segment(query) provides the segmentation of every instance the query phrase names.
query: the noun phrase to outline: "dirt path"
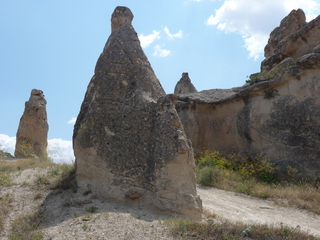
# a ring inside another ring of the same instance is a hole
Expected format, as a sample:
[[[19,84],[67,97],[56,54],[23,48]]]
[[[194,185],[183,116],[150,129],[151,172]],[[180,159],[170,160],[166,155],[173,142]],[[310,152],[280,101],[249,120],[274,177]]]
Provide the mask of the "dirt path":
[[[208,187],[198,186],[197,190],[202,199],[204,208],[222,217],[231,221],[239,221],[251,223],[283,224],[295,228],[297,227],[304,231],[308,231],[311,234],[320,236],[320,216],[300,210],[276,206],[273,202],[259,199],[244,195]]]

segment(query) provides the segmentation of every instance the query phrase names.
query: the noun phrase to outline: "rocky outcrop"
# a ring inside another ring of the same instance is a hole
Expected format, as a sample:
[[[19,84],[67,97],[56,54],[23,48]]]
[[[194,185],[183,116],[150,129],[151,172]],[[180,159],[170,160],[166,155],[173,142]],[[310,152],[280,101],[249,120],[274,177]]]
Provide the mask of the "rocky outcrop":
[[[24,112],[21,118],[16,136],[15,157],[23,158],[28,157],[47,158],[47,138],[49,126],[48,127],[46,108],[46,102],[42,90],[32,89],[30,98],[25,104]]]
[[[292,10],[288,16],[287,16],[281,21],[280,26],[275,28],[271,33],[267,44],[264,50],[264,56],[267,58],[273,55],[274,54],[278,44],[284,39],[293,33],[297,31],[306,24],[306,18],[304,12],[300,9],[296,10]]]
[[[11,159],[15,157],[13,156],[9,153],[2,150],[0,150],[0,160],[3,159]]]
[[[193,151],[190,143],[187,139],[175,108],[176,95],[166,95],[150,64],[141,47],[137,34],[131,24],[133,15],[127,7],[117,7],[112,15],[112,32],[96,64],[95,73],[90,82],[74,128],[73,145],[76,161],[76,178],[79,186],[103,197],[109,199],[135,207],[155,209],[193,218],[200,218],[202,209],[201,201],[196,191]]]
[[[285,59],[289,57],[296,61],[300,57],[308,53],[311,53],[314,48],[319,44],[319,33],[320,15],[316,18],[308,23],[305,23],[305,17],[303,12],[300,8],[299,10],[291,12],[286,19],[288,21],[282,21],[279,30],[274,30],[273,32],[281,31],[282,28],[285,33],[282,37],[281,34],[271,34],[269,42],[265,49],[265,56],[267,57],[261,64],[261,71],[265,72],[271,70],[274,66],[278,64]],[[274,35],[278,37],[280,41],[276,41],[277,37],[273,38]]]
[[[191,82],[190,77],[189,79],[188,73],[182,73],[182,78],[180,79],[176,85],[174,90],[174,94],[181,94],[194,93],[198,92],[197,90]]]
[[[266,154],[277,167],[278,177],[286,179],[288,172],[288,166],[294,168],[299,172],[294,177],[301,178],[315,178],[320,176],[320,153],[318,149],[320,142],[320,55],[319,50],[320,30],[316,27],[320,25],[320,16],[305,25],[302,10],[290,12],[286,21],[281,22],[280,28],[286,29],[285,22],[290,23],[287,29],[292,29],[292,33],[288,32],[284,33],[278,32],[279,36],[283,35],[272,51],[266,54],[271,56],[262,62],[261,72],[250,76],[248,83],[242,87],[230,89],[219,89],[203,91],[198,93],[178,95],[176,108],[183,124],[187,135],[191,139],[195,152],[200,152],[204,149],[225,150],[259,152]],[[270,37],[275,38],[274,30]]]

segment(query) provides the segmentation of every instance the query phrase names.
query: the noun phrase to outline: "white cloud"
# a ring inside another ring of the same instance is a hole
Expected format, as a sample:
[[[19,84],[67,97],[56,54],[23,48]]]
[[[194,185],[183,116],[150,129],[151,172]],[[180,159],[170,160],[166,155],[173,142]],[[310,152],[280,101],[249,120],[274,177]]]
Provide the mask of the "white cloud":
[[[76,117],[72,117],[68,122],[68,124],[75,124],[75,123],[77,119]]]
[[[174,40],[176,38],[180,38],[184,35],[183,34],[182,30],[180,30],[176,33],[175,34],[171,34],[167,26],[166,28],[165,26],[164,30],[167,35],[169,39],[170,40]]]
[[[188,0],[184,2],[184,4],[188,4],[190,2],[201,2],[203,0]]]
[[[141,34],[138,36],[140,41],[141,45],[142,48],[146,48],[156,40],[160,38],[159,33],[160,35],[160,31],[153,30],[153,33],[149,34],[150,35],[145,36],[142,34]]]
[[[287,11],[288,12],[292,11],[291,10],[300,8],[305,11],[306,16],[306,20],[309,21],[317,17],[320,8],[320,4],[318,0],[288,0],[284,1],[284,6]]]
[[[307,20],[311,20],[315,15],[317,9],[319,9],[319,4],[314,0],[271,0],[267,1],[247,0],[226,0],[223,4],[216,12],[207,19],[206,24],[211,25],[216,25],[218,29],[227,33],[236,33],[241,35],[244,40],[246,49],[249,51],[249,57],[256,59],[261,55],[269,37],[270,32],[276,27],[279,26],[280,22],[291,10],[300,8],[304,10],[307,16]]]
[[[9,136],[4,134],[0,134],[0,149],[13,155],[14,155],[15,145],[16,141],[16,137],[9,137]]]
[[[73,151],[72,142],[73,141],[69,141],[61,139],[52,139],[48,140],[48,155],[54,162],[59,163],[70,163],[74,162],[75,159]],[[0,134],[0,149],[4,151],[8,152],[14,155],[15,145],[16,141],[16,137],[11,137],[7,135],[4,134]]]
[[[170,50],[165,49],[161,49],[163,48],[159,45],[156,45],[154,48],[155,50],[153,54],[153,56],[162,57],[166,57],[170,54]]]
[[[70,163],[74,162],[75,159],[73,151],[72,141],[69,141],[61,139],[51,139],[49,140],[48,141],[48,146],[47,151],[48,149],[48,155],[54,162],[59,163]]]

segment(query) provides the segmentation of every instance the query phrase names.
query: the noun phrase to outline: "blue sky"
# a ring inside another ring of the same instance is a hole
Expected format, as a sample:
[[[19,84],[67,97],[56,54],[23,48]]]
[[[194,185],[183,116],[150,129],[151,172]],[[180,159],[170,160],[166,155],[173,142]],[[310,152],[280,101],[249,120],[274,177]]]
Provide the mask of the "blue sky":
[[[259,71],[260,63],[263,59],[263,49],[270,33],[292,9],[303,8],[309,21],[320,13],[320,0],[270,0],[266,1],[246,0],[156,0],[152,1],[142,0],[100,0],[84,1],[74,0],[36,1],[0,0],[0,68],[1,90],[0,145],[11,151],[20,118],[24,109],[24,102],[28,100],[32,88],[37,88],[43,91],[47,100],[47,110],[49,126],[49,138],[59,145],[57,138],[61,139],[62,145],[70,144],[73,130],[73,119],[77,117],[88,84],[92,76],[96,62],[111,31],[110,24],[111,14],[116,6],[128,6],[134,14],[133,25],[139,37],[144,50],[166,93],[172,93],[176,82],[181,78],[182,72],[188,72],[193,83],[198,90],[238,87],[244,84],[248,75]]]

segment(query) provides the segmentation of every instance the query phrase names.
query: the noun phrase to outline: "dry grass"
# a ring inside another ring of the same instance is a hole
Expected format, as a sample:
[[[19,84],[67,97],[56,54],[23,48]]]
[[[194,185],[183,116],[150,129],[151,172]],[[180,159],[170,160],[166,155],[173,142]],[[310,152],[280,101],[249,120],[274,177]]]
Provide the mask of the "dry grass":
[[[12,177],[14,172],[18,172],[30,168],[50,168],[46,175],[41,175],[37,176],[32,186],[40,189],[47,188],[45,189],[67,188],[71,187],[73,183],[73,177],[75,170],[74,164],[56,164],[47,159],[23,159],[15,161],[0,161],[0,188],[12,185]],[[12,223],[11,228],[11,234],[9,239],[14,240],[37,240],[43,239],[43,233],[37,230],[43,219],[43,212],[40,206],[30,215],[22,216],[17,217]],[[4,224],[6,217],[10,210],[10,204],[13,198],[8,195],[0,197],[0,234],[3,230]],[[42,197],[41,193],[37,193],[34,198],[38,199]]]
[[[0,234],[3,231],[4,227],[5,220],[8,213],[10,212],[11,208],[11,203],[13,199],[11,195],[7,195],[0,197]]]
[[[37,231],[37,229],[42,222],[43,220],[44,213],[41,209],[37,209],[33,214],[25,216],[20,216],[14,220],[12,224],[12,228],[10,236],[10,240],[39,240],[43,239],[43,235],[44,234],[39,231]]]
[[[197,168],[197,182],[203,185],[210,186],[229,191],[244,193],[256,197],[273,200],[275,202],[283,206],[292,207],[292,206],[318,214],[320,214],[320,190],[316,183],[308,183],[310,182],[299,183],[295,182],[291,183],[286,182],[269,184],[261,182],[254,178],[246,178],[235,172],[228,171],[223,169],[219,169],[212,167],[206,167],[202,168]]]
[[[241,239],[278,240],[302,240],[300,239],[308,240],[312,240],[320,239],[303,232],[302,232],[297,228],[294,229],[283,225],[278,226],[266,225],[247,225],[243,223],[233,223],[226,221],[216,221],[212,220],[208,222],[196,222],[185,220],[178,219],[180,220],[166,220],[165,223],[170,229],[173,235],[179,239],[229,239]]]
[[[0,172],[3,173],[3,172],[7,173],[16,171],[23,170],[30,168],[38,167],[40,168],[52,166],[53,166],[57,165],[48,159],[18,159],[20,160],[4,161],[0,161]]]

